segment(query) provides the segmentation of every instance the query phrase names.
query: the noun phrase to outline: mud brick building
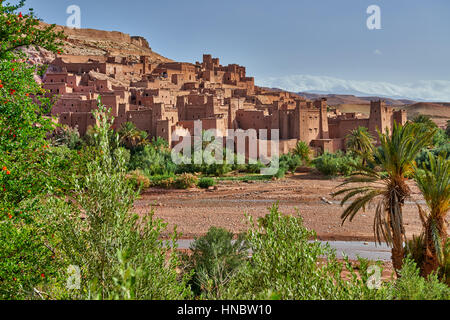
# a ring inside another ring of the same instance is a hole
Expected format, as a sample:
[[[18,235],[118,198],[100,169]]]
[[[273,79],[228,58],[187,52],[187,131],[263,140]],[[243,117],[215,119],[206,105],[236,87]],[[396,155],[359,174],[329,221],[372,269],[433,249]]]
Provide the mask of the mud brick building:
[[[392,128],[394,121],[402,124],[406,122],[406,111],[395,111],[382,101],[372,101],[370,107],[370,118],[363,118],[355,113],[339,114],[329,113],[326,99],[309,101],[294,93],[270,90],[255,86],[254,78],[246,76],[246,68],[235,64],[222,66],[218,58],[214,58],[210,55],[203,55],[203,60],[194,64],[178,62],[151,63],[150,57],[142,56],[137,60],[116,56],[95,57],[83,56],[59,56],[51,64],[48,72],[44,78],[44,89],[48,90],[48,94],[59,98],[51,113],[58,116],[60,123],[77,128],[82,135],[95,123],[91,112],[96,106],[98,95],[106,106],[110,107],[115,118],[114,127],[116,129],[126,122],[133,122],[139,129],[147,132],[151,138],[159,136],[171,141],[171,133],[176,129],[181,129],[192,134],[195,121],[202,120],[203,129],[217,129],[225,136],[228,129],[256,130],[267,129],[270,139],[270,129],[279,129],[280,153],[285,153],[291,150],[298,141],[304,141],[316,150],[333,152],[345,148],[345,136],[352,130],[360,126],[367,127],[374,135],[377,129],[383,130]]]

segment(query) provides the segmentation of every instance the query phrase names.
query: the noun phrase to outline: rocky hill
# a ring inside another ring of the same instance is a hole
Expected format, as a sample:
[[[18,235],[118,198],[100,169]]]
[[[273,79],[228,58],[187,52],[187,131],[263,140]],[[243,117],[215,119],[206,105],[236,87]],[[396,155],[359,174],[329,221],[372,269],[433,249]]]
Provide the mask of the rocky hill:
[[[57,31],[63,31],[66,36],[63,47],[64,51],[64,56],[72,57],[83,56],[87,56],[91,57],[111,55],[128,57],[132,59],[138,59],[139,56],[144,55],[149,56],[153,63],[170,62],[171,60],[153,51],[145,38],[138,36],[133,36],[117,31],[106,31],[91,29],[75,29],[62,26],[57,26]]]

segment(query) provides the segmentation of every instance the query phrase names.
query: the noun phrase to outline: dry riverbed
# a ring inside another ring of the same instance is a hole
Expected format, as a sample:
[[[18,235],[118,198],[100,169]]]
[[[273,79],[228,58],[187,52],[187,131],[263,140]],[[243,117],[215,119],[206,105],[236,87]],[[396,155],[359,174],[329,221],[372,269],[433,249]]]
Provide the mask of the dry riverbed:
[[[279,201],[280,211],[285,214],[300,214],[303,218],[305,226],[316,231],[320,240],[337,240],[370,241],[374,240],[372,227],[375,207],[368,208],[366,212],[357,215],[352,222],[346,222],[342,227],[340,216],[343,210],[339,203],[339,198],[333,199],[330,195],[343,180],[342,178],[328,179],[313,173],[297,173],[281,180],[257,181],[219,181],[216,190],[191,189],[185,190],[170,190],[151,188],[145,191],[135,205],[135,210],[140,214],[148,213],[153,206],[155,213],[155,217],[160,218],[167,222],[170,230],[177,224],[178,231],[182,233],[182,238],[191,239],[205,234],[211,226],[222,227],[236,233],[244,231],[249,227],[246,222],[245,213],[254,217],[263,217],[268,213],[268,209],[274,203]],[[404,210],[404,222],[408,237],[421,232],[421,225],[414,200],[423,203],[423,199],[413,181],[408,181],[412,191],[412,199],[406,203]]]

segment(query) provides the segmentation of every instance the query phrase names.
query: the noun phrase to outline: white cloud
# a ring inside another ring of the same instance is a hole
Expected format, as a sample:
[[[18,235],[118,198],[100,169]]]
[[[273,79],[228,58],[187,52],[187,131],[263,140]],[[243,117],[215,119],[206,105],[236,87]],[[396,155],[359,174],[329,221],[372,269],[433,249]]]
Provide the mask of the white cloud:
[[[375,56],[376,55],[382,55],[382,54],[381,50],[377,49],[374,51]]]
[[[373,95],[397,98],[407,98],[415,100],[434,101],[438,102],[450,101],[450,81],[444,80],[435,80],[419,81],[401,84],[395,84],[387,82],[346,80],[324,76],[302,75],[292,75],[283,77],[271,77],[259,80],[257,84],[265,87],[278,88],[293,92],[317,92],[341,94],[349,94],[373,96]]]

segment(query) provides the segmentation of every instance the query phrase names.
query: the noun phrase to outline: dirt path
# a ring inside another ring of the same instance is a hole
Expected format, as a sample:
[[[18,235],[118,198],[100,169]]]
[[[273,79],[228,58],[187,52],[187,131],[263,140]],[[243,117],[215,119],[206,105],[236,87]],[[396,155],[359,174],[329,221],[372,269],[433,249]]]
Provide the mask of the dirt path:
[[[308,173],[297,173],[282,180],[272,181],[252,181],[248,183],[235,181],[223,181],[219,183],[216,191],[198,189],[180,190],[148,189],[135,204],[136,211],[141,214],[148,213],[153,205],[155,212],[155,216],[168,222],[170,230],[176,225],[184,238],[189,239],[205,234],[211,226],[223,227],[235,233],[241,232],[247,229],[245,213],[255,217],[264,217],[268,212],[268,207],[279,200],[280,211],[285,214],[294,214],[298,213],[303,217],[306,227],[316,230],[319,240],[339,240],[374,241],[372,226],[374,214],[374,208],[370,208],[364,213],[358,214],[352,222],[346,222],[342,227],[340,216],[343,210],[339,203],[339,199],[333,199],[330,195],[343,180],[340,178],[331,180]],[[404,222],[408,237],[421,232],[421,225],[417,212],[416,204],[409,200],[404,207]],[[423,202],[420,194],[413,182],[409,182],[412,192],[412,199]]]

